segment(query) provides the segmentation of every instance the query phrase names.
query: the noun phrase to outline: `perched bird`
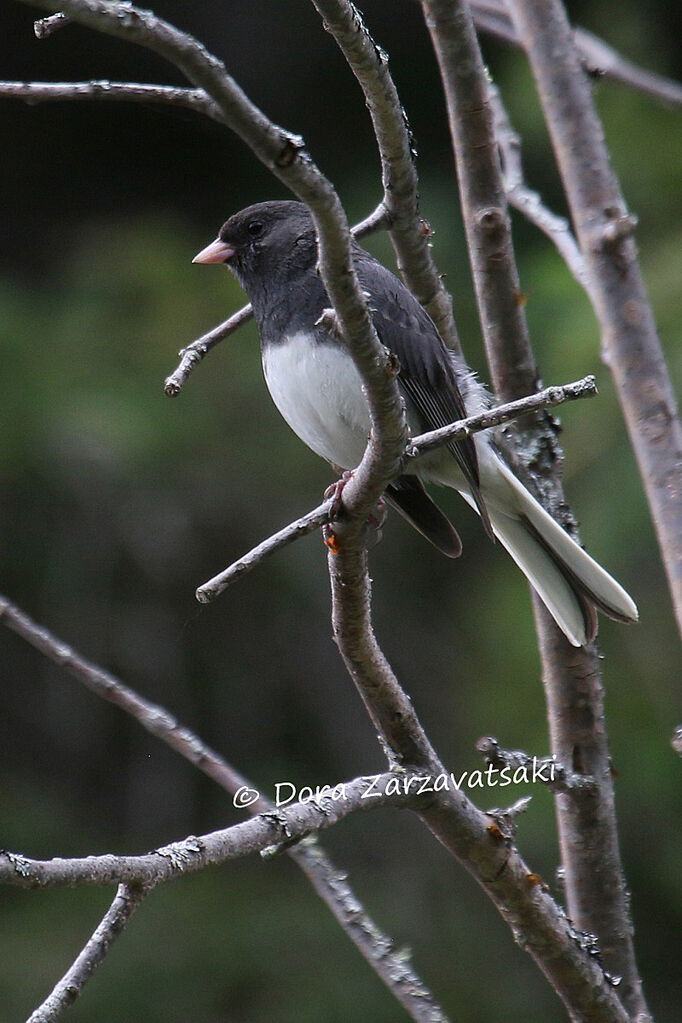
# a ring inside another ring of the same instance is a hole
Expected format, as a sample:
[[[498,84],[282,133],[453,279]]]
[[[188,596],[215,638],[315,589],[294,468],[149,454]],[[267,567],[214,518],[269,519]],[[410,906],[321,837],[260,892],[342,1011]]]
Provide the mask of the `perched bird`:
[[[273,401],[291,428],[311,449],[341,471],[354,469],[362,459],[371,424],[358,370],[340,339],[319,320],[330,302],[317,269],[317,239],[308,207],[293,201],[271,201],[253,205],[232,216],[221,228],[218,238],[194,257],[196,263],[226,263],[249,296],[260,335],[264,375]],[[416,459],[413,473],[402,476],[388,486],[386,496],[411,524],[447,556],[457,557],[462,547],[454,527],[426,493],[423,482],[455,488],[480,513],[486,531],[500,541],[529,580],[572,645],[581,646],[593,640],[597,627],[595,607],[618,621],[637,621],[638,610],[626,591],[559,526],[513,474],[487,433],[450,444]],[[460,357],[447,350],[428,314],[396,276],[353,241],[352,260],[360,286],[367,294],[374,327],[381,342],[399,360],[398,382],[406,404],[408,425],[413,435],[435,429],[487,407],[488,395]]]

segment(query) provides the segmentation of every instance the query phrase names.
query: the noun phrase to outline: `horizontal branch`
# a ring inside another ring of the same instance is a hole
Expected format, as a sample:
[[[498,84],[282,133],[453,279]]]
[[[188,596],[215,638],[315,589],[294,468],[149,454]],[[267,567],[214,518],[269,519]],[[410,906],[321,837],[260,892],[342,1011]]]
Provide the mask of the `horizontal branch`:
[[[0,98],[11,98],[23,100],[30,105],[42,102],[71,101],[128,101],[138,103],[157,103],[186,108],[223,122],[223,115],[204,90],[153,84],[141,84],[129,82],[113,82],[103,79],[77,82],[34,82],[0,81]]]
[[[24,888],[43,888],[93,886],[104,886],[115,883],[139,885],[156,885],[176,878],[278,846],[283,846],[337,823],[352,813],[381,806],[418,807],[420,800],[410,783],[410,774],[406,771],[398,773],[390,771],[378,776],[360,777],[328,787],[310,800],[268,810],[249,820],[200,836],[192,836],[145,854],[132,856],[108,854],[79,858],[36,860],[6,850],[0,851],[0,882]]]
[[[462,440],[474,433],[498,426],[527,414],[556,406],[565,402],[595,396],[598,392],[594,375],[589,375],[575,382],[564,385],[553,385],[529,396],[497,406],[485,411],[413,438],[408,445],[405,456],[409,459],[417,458],[427,452],[448,442]]]

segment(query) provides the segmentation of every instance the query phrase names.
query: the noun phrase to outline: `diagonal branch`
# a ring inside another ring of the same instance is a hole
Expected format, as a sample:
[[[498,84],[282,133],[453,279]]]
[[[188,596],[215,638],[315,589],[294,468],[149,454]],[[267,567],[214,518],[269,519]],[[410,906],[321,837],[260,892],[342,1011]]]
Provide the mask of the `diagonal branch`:
[[[183,726],[164,708],[145,699],[114,676],[80,656],[66,644],[38,625],[6,599],[0,598],[0,621],[86,686],[89,690],[128,713],[146,730],[164,742],[232,795],[235,807],[244,806],[252,815],[272,810],[274,805],[256,791],[252,783],[189,729]],[[335,866],[312,835],[297,844],[288,846],[285,851],[298,865],[359,951],[416,1023],[446,1023],[446,1018],[428,990],[404,957],[393,951],[393,941],[377,927],[348,883],[346,875]],[[73,972],[78,966],[78,959],[62,981],[68,989],[74,983]],[[130,901],[138,888],[130,893]]]
[[[141,855],[122,855],[108,854],[69,858],[55,857],[49,860],[37,860],[5,850],[0,851],[0,882],[23,888],[54,888],[109,885],[116,883],[145,886],[155,885],[256,853],[287,845],[335,824],[353,813],[385,806],[417,807],[425,801],[416,794],[417,787],[410,783],[411,772],[405,771],[398,775],[390,771],[377,776],[360,777],[328,787],[310,799],[267,810],[248,820],[201,836],[191,836]]]
[[[399,471],[405,471],[411,461],[428,451],[452,441],[463,440],[475,433],[501,425],[514,419],[545,408],[554,407],[564,402],[596,395],[597,391],[594,376],[588,376],[574,383],[550,387],[517,401],[504,404],[413,438],[408,445]],[[223,593],[228,586],[259,565],[274,553],[332,520],[335,501],[330,499],[272,535],[235,562],[203,584],[195,592],[200,603],[209,603]]]
[[[81,952],[50,994],[28,1019],[26,1023],[55,1023],[61,1016],[63,1011],[75,1001],[96,968],[102,963],[108,952],[111,945],[125,928],[135,911],[151,890],[151,887],[120,884],[113,902]]]
[[[581,251],[566,219],[554,213],[544,205],[539,194],[526,184],[522,167],[520,138],[513,129],[499,91],[494,84],[489,83],[488,94],[492,112],[495,136],[500,152],[504,187],[508,201],[532,223],[547,236],[556,248],[578,284],[590,295],[591,284]]]
[[[605,75],[631,88],[649,95],[665,104],[682,105],[682,84],[674,80],[640,67],[622,56],[603,40],[582,27],[574,27],[573,32],[574,41],[582,57],[585,68],[592,74]],[[512,20],[503,0],[471,0],[472,15],[478,29],[516,46],[522,46]]]

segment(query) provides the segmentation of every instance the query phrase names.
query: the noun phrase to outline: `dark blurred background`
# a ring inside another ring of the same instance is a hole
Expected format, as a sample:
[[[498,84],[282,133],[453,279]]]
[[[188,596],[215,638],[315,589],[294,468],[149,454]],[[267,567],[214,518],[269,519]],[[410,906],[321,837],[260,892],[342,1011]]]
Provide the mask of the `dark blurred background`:
[[[302,446],[278,417],[263,386],[255,330],[250,324],[210,355],[175,401],[162,393],[178,349],[237,309],[244,298],[226,271],[189,263],[229,214],[251,202],[286,194],[235,136],[189,112],[128,104],[0,103],[2,215],[0,301],[0,589],[80,651],[175,713],[268,793],[281,779],[312,786],[383,768],[382,752],[331,641],[325,552],[315,535],[278,555],[207,609],[196,606],[194,587],[274,530],[317,503],[331,471]],[[680,767],[668,740],[682,715],[678,642],[646,504],[588,303],[544,238],[516,218],[519,262],[537,356],[546,383],[597,373],[601,396],[563,409],[566,485],[588,548],[634,593],[642,623],[630,629],[602,620],[601,641],[624,859],[647,993],[658,1020],[674,1020],[680,1004]],[[405,1017],[286,856],[269,863],[253,858],[168,886],[150,898],[70,1014],[72,1021],[202,1023],[276,1021],[397,1021]],[[241,819],[226,795],[117,710],[99,701],[5,630],[0,632],[2,845],[38,857],[141,851]],[[482,734],[542,755],[549,749],[528,589],[505,555],[488,544],[474,516],[456,496],[445,495],[466,544],[459,563],[444,560],[401,522],[391,519],[372,558],[377,633],[442,757],[458,773],[481,766],[473,747]],[[347,821],[323,839],[381,926],[413,952],[415,965],[454,1019],[548,1022],[564,1017],[557,1000],[477,887],[411,816],[382,812]],[[202,38],[271,118],[304,136],[313,157],[336,185],[352,220],[363,217],[380,198],[378,164],[362,95],[310,4],[262,1],[158,4],[156,11]],[[680,385],[680,113],[603,79],[593,86],[617,172],[640,224],[638,235],[644,269],[673,376]],[[417,3],[367,0],[362,10],[385,49],[417,139],[423,211],[435,229],[434,254],[453,291],[458,322],[470,362],[486,379],[440,90]],[[31,893],[4,890],[0,962],[0,1018],[20,1021],[42,999],[88,937],[112,895],[98,890]],[[72,26],[39,44],[32,33],[33,10],[6,1],[0,15],[0,78],[28,80],[126,80],[181,83],[179,75],[150,53]],[[653,71],[682,78],[674,4],[623,2],[571,3],[571,16]],[[523,140],[527,177],[561,211],[558,181],[528,70],[520,54],[485,40],[485,54]],[[521,850],[559,896],[552,798],[537,786],[518,835]],[[485,809],[530,793],[522,788],[473,793]],[[372,251],[390,261],[386,239],[374,239]]]

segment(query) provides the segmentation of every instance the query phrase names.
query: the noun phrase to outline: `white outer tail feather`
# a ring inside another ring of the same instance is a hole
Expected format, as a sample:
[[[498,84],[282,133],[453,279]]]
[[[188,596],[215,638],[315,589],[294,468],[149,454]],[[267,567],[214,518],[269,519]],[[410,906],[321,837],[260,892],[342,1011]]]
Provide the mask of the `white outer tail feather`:
[[[638,618],[637,607],[623,587],[571,538],[542,507],[502,461],[489,449],[484,453],[479,445],[482,492],[495,534],[533,586],[572,645],[583,646],[589,639],[582,603],[567,575],[573,576],[588,599],[592,594],[599,605],[619,619],[635,622]],[[565,565],[569,573],[565,576],[544,545],[551,550],[560,564]],[[534,529],[542,541],[532,534]]]

